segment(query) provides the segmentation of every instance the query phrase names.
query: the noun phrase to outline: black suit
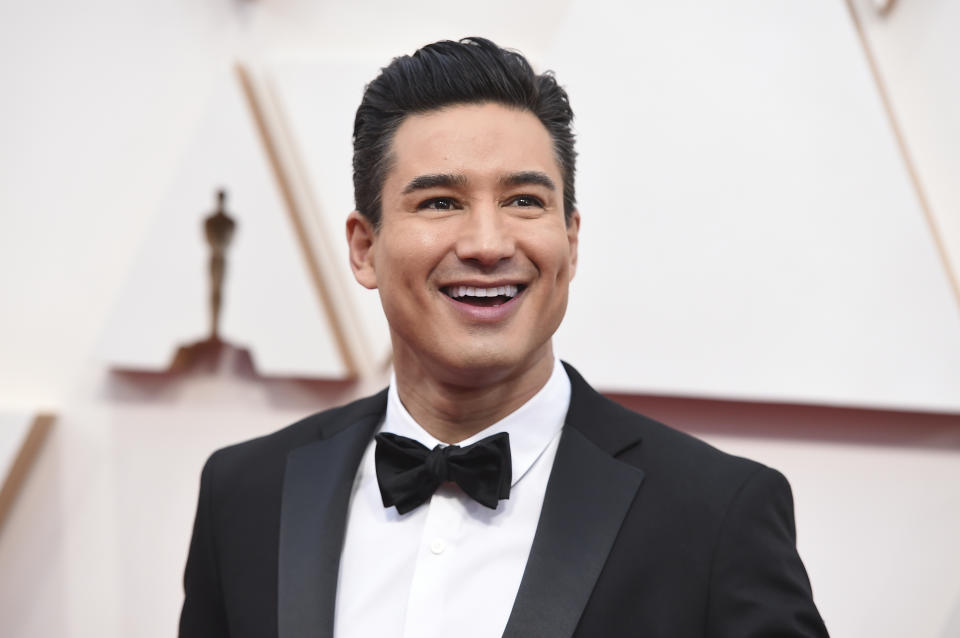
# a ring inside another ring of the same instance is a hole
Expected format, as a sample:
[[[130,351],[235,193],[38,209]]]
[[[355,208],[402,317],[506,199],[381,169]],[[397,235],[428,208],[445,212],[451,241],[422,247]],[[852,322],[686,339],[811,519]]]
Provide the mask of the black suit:
[[[751,461],[724,454],[702,442],[625,409],[599,395],[568,365],[572,388],[571,402],[531,552],[504,636],[530,638],[642,636],[646,638],[816,636],[828,635],[811,597],[808,579],[795,547],[792,499],[787,481],[778,472]],[[182,638],[331,636],[339,561],[351,488],[361,456],[385,411],[385,392],[308,418],[277,433],[215,452],[203,470],[197,516],[184,579],[186,595],[180,628]]]

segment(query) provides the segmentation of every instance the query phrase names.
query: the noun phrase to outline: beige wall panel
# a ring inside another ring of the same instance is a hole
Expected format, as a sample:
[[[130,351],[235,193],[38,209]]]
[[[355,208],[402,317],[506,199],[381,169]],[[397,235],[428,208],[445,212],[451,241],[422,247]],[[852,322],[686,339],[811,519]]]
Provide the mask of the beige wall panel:
[[[747,2],[719,3],[682,2],[618,5],[620,11],[596,11],[594,3],[575,3],[548,63],[562,71],[577,110],[580,155],[581,261],[566,320],[558,336],[559,351],[582,367],[588,378],[610,390],[933,410],[960,411],[960,312],[844,2]]]
[[[205,117],[196,130],[197,136],[183,156],[182,165],[156,209],[153,228],[146,236],[104,336],[103,355],[114,367],[163,371],[168,367],[177,348],[208,337],[209,250],[202,233],[202,221],[214,208],[216,188],[226,188],[228,213],[238,222],[228,253],[221,327],[222,338],[249,349],[259,372],[275,376],[341,378],[348,374],[325,309],[310,277],[310,271],[247,103],[235,78],[226,72],[214,86]]]

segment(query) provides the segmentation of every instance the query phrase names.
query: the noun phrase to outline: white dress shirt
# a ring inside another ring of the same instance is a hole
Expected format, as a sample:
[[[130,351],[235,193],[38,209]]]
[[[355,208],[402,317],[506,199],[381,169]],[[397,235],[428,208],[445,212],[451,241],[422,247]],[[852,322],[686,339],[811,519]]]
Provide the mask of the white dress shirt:
[[[507,417],[460,443],[463,447],[497,432],[509,432],[512,462],[512,483],[510,497],[493,510],[473,501],[453,483],[443,484],[428,502],[405,515],[383,506],[375,471],[375,442],[370,443],[359,466],[349,507],[345,541],[341,558],[335,614],[336,638],[437,638],[454,635],[460,638],[488,638],[502,636],[527,562],[570,398],[570,381],[558,359],[549,380],[535,396]],[[380,431],[394,433],[414,439],[431,449],[440,443],[415,422],[399,400],[394,377],[389,388],[386,414]]]

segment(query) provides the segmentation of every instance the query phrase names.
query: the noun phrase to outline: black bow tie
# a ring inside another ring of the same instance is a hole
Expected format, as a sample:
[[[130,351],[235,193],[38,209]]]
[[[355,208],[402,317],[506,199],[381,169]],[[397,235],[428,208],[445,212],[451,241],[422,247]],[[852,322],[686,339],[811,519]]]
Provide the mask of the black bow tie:
[[[405,514],[428,500],[441,483],[452,480],[469,496],[486,507],[495,509],[501,499],[509,498],[512,468],[508,433],[500,432],[463,448],[453,445],[443,447],[438,445],[432,451],[413,439],[390,433],[381,433],[376,436],[376,472],[384,507],[395,506],[400,514]]]

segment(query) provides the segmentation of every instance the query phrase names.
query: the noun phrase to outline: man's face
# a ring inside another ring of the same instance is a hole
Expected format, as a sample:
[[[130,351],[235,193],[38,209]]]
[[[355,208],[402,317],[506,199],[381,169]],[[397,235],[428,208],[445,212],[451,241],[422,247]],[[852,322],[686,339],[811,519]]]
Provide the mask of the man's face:
[[[358,280],[365,286],[378,289],[391,332],[396,367],[413,366],[441,381],[470,385],[488,383],[516,376],[553,357],[550,340],[565,313],[569,283],[575,272],[579,215],[575,213],[569,224],[564,221],[562,176],[548,131],[532,113],[489,103],[478,105],[460,105],[407,117],[396,131],[392,148],[392,164],[382,190],[382,223],[377,233],[355,212],[348,222],[352,264]]]

